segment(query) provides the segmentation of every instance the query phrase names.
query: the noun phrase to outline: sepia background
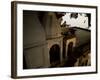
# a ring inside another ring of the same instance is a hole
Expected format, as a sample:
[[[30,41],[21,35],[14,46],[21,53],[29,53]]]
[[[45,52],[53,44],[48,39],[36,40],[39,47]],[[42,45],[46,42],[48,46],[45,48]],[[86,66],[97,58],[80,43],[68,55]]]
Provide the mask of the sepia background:
[[[0,80],[15,80],[10,78],[12,77],[10,77],[11,75],[11,1],[14,1],[12,0],[0,0]],[[86,80],[84,79],[93,80],[100,80],[100,70],[99,68],[98,71],[99,73],[97,74],[93,74],[79,75],[67,76],[51,77],[39,78],[35,78],[33,79],[34,78],[20,79],[23,80],[56,80],[54,79],[59,80]],[[53,3],[71,4],[86,5],[90,5],[99,6],[98,9],[100,10],[100,1],[98,0],[23,0],[26,1],[44,2]],[[98,47],[100,47],[99,44],[100,46],[100,42],[98,42]],[[99,19],[98,22],[100,22],[99,16],[100,17],[98,14],[98,19]],[[98,41],[100,41],[100,37],[99,36]],[[100,63],[99,60],[100,62],[100,58],[98,61],[98,63]],[[98,34],[100,34],[100,31],[98,31]],[[100,67],[100,64],[98,64],[98,67]],[[98,13],[99,15],[100,13],[100,12],[99,10]],[[99,58],[100,56],[100,55],[99,53],[98,56]],[[98,29],[99,30],[100,30],[99,26]],[[100,52],[100,50],[97,51],[99,51],[98,53]],[[100,26],[100,24],[97,25]],[[15,0],[17,1],[19,0]],[[20,80],[19,78],[18,80]]]

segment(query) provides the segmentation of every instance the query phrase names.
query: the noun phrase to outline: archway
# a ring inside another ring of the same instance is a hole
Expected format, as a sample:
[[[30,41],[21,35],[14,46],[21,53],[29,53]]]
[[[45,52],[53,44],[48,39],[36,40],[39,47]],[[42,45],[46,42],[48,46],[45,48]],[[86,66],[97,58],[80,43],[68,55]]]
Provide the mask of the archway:
[[[68,45],[67,57],[68,55],[69,59],[72,55],[73,51],[73,42],[70,42]]]
[[[59,45],[55,44],[50,48],[49,54],[50,56],[50,61],[51,67],[53,67],[57,66],[58,63],[59,65],[60,61],[60,49]]]
[[[70,42],[68,45],[67,56],[68,58],[66,64],[67,67],[70,67],[74,65],[75,60],[73,56],[73,42]]]

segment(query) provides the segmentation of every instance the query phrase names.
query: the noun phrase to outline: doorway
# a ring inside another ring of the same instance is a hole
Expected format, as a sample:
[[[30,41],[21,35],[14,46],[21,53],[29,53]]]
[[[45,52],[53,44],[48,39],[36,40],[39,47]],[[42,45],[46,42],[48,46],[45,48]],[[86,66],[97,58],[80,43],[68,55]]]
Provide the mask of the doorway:
[[[56,67],[58,63],[59,65],[60,61],[60,48],[58,44],[54,44],[50,49],[49,53],[50,57],[50,61],[51,67]]]

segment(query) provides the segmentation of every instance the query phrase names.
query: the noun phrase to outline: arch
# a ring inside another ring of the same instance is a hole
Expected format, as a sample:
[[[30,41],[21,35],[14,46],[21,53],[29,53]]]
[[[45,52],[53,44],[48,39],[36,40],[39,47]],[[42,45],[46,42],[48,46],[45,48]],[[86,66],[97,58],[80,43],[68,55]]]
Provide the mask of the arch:
[[[70,42],[68,45],[67,57],[68,55],[69,59],[72,55],[73,49],[73,42]]]
[[[65,65],[68,67],[70,67],[74,66],[74,64],[76,61],[75,57],[74,59],[73,50],[73,44],[75,43],[71,42],[68,44],[67,56],[67,60]]]
[[[53,67],[60,63],[60,46],[57,44],[53,44],[55,45],[51,46],[49,53],[50,57],[50,63],[52,67]]]

